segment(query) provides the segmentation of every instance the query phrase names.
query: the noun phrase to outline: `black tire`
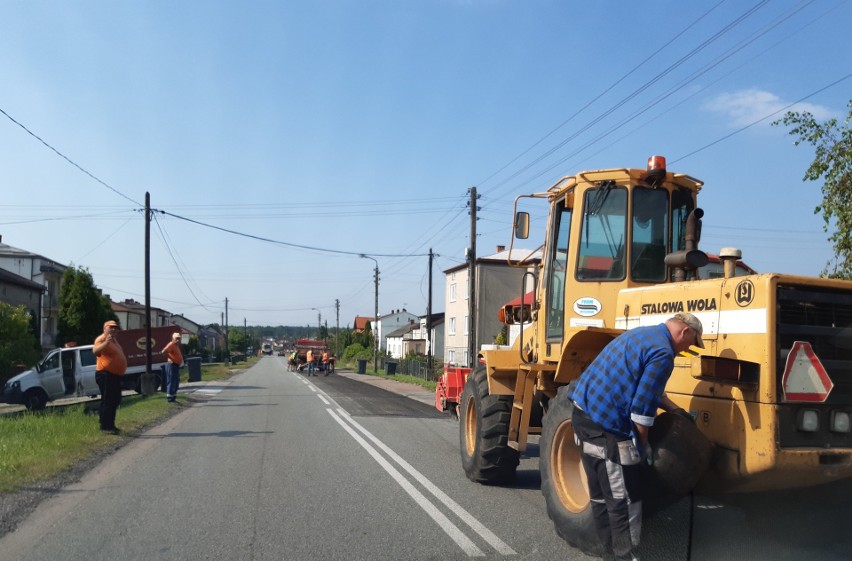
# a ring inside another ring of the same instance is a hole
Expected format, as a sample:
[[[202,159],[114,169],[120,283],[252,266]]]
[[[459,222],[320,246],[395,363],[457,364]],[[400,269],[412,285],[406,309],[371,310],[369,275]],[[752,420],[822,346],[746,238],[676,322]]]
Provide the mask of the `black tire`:
[[[567,396],[568,386],[559,389],[557,397],[549,401],[547,414],[544,416],[542,434],[540,441],[540,458],[541,488],[546,502],[548,514],[554,524],[557,534],[570,545],[590,555],[603,556],[604,550],[596,532],[589,495],[586,475],[582,464],[580,450],[575,442],[572,422],[573,404]]]
[[[508,446],[508,435],[512,404],[512,396],[493,396],[488,394],[487,376],[484,366],[477,366],[467,380],[460,401],[460,447],[463,470],[471,481],[486,484],[500,484],[509,482],[514,479],[519,461],[519,452]]]
[[[45,392],[40,389],[31,389],[26,391],[23,397],[23,403],[28,410],[35,411],[41,410],[45,408],[48,400]]]
[[[663,499],[681,498],[692,491],[708,469],[713,454],[713,445],[688,416],[675,413],[666,412],[657,416],[649,432],[649,442],[653,451],[654,467],[646,469],[644,480],[651,493]]]

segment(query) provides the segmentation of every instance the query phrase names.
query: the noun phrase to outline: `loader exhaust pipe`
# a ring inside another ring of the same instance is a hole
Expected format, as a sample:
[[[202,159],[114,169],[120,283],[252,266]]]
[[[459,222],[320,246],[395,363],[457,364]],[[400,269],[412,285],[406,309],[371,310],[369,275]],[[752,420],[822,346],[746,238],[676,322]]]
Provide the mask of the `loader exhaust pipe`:
[[[687,270],[694,270],[709,263],[709,257],[702,251],[698,249],[698,244],[700,240],[701,228],[701,219],[704,214],[702,209],[696,208],[689,215],[686,220],[685,241],[685,249],[666,255],[665,260],[666,265],[674,269],[674,282],[680,282],[686,280],[686,274]]]

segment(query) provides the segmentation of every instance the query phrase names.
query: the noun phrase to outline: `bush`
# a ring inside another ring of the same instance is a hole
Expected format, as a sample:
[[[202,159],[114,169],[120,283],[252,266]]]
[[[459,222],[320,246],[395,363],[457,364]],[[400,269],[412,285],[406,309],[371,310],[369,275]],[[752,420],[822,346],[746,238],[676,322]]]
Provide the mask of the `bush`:
[[[342,359],[345,361],[353,361],[359,359],[372,358],[373,354],[372,349],[367,349],[363,346],[357,343],[354,343],[345,348]]]

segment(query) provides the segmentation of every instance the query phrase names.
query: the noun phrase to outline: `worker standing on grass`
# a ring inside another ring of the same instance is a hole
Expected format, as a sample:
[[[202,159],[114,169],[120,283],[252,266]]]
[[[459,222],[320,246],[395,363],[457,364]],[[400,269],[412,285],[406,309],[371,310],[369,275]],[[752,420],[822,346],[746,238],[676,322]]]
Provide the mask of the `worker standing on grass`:
[[[122,391],[121,383],[127,367],[127,360],[122,348],[116,339],[116,334],[119,329],[118,322],[111,320],[104,323],[103,328],[103,333],[94,340],[93,352],[96,357],[96,379],[101,395],[99,414],[100,430],[117,435],[120,431],[115,425],[116,413],[121,401]]]
[[[642,516],[640,463],[644,459],[652,461],[652,453],[648,441],[648,435],[658,408],[685,413],[665,395],[664,388],[673,371],[675,355],[688,349],[693,345],[703,349],[701,322],[691,313],[678,313],[662,324],[631,329],[612,340],[572,385],[567,396],[574,401],[572,421],[574,433],[581,446],[581,457],[588,483],[593,515],[597,532],[606,552],[605,559],[638,561]]]
[[[181,333],[173,333],[171,341],[165,346],[161,352],[166,353],[168,362],[165,367],[166,377],[166,392],[167,402],[175,403],[179,384],[179,371],[183,362],[183,358],[180,346]]]

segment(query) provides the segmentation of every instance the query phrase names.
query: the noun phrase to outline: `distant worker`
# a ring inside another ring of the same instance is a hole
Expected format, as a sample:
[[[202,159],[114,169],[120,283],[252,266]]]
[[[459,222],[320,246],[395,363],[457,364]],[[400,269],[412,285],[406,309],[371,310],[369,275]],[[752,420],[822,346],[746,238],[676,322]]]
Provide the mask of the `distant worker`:
[[[180,342],[181,336],[179,332],[173,333],[171,341],[165,346],[161,352],[166,353],[168,362],[165,367],[166,377],[165,385],[167,402],[175,403],[179,384],[179,371],[183,362],[183,358],[180,346]]]
[[[574,434],[581,445],[581,457],[587,478],[595,526],[601,542],[607,553],[618,560],[637,560],[642,520],[641,485],[641,460],[653,458],[647,437],[658,409],[687,414],[666,396],[663,390],[673,371],[674,357],[692,346],[703,348],[701,322],[691,313],[678,313],[660,325],[638,327],[625,332],[610,342],[570,387],[568,396],[574,403],[572,422]]]
[[[290,371],[296,371],[298,368],[298,351],[294,349],[290,355],[288,363],[288,367]]]
[[[324,350],[322,354],[322,369],[325,373],[326,377],[329,373],[329,354],[327,350]]]
[[[308,348],[306,355],[307,362],[308,368],[308,376],[315,375],[314,368],[315,368],[314,359],[314,354],[312,350]]]
[[[116,338],[116,334],[119,329],[118,323],[111,320],[104,323],[103,328],[103,333],[94,340],[93,352],[96,357],[96,379],[101,395],[101,401],[99,409],[99,416],[100,428],[103,431],[117,434],[121,431],[115,426],[116,411],[121,402],[122,390],[122,379],[127,367],[127,360],[122,348]]]

